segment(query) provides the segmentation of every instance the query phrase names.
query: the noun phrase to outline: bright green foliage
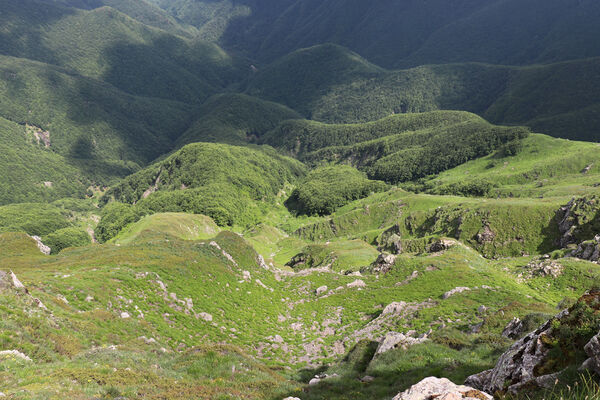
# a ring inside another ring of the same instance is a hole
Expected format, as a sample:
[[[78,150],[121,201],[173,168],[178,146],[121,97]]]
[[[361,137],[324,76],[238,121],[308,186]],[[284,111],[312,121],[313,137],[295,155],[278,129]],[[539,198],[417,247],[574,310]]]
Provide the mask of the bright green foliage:
[[[0,232],[14,232],[23,231],[31,235],[42,236],[67,227],[71,225],[63,211],[49,204],[39,203],[23,203],[21,204],[13,204],[0,207]]]
[[[188,214],[182,213],[157,213],[159,214],[148,215],[137,222],[128,226],[117,235],[112,242],[118,244],[127,244],[137,240],[142,240],[152,235],[171,236],[186,240],[198,240],[212,238],[219,232],[219,228],[212,219],[203,215]]]
[[[37,144],[32,134],[24,127],[4,119],[0,117],[0,204],[30,201],[48,201],[67,196],[82,196],[89,182],[87,178],[63,157]]]
[[[525,128],[500,127],[492,125],[472,114],[461,112],[431,112],[415,116],[410,114],[394,116],[370,123],[349,125],[328,125],[320,123],[304,121],[295,121],[285,122],[265,137],[266,142],[293,154],[297,154],[303,161],[313,165],[323,162],[348,162],[366,172],[369,177],[393,183],[409,181],[440,172],[491,153],[509,143],[517,142],[529,135]]]
[[[380,181],[372,181],[366,178],[365,174],[350,166],[344,165],[338,165],[314,169],[297,186],[286,203],[289,208],[301,214],[314,215],[327,215],[332,213],[337,209],[351,202],[368,196],[373,193],[387,190],[388,186]]]
[[[95,233],[97,238],[100,242],[104,242],[114,237],[126,226],[140,219],[142,215],[136,212],[135,206],[130,205],[117,202],[113,202],[106,205],[102,210],[102,218],[98,224]]]
[[[439,129],[465,122],[482,122],[481,118],[467,112],[447,111],[434,111],[436,112],[394,115],[379,120],[361,124],[326,124],[314,121],[304,120],[295,120],[282,122],[274,129],[261,138],[261,141],[283,150],[301,158],[312,152],[329,147],[347,146],[382,138],[405,132],[410,132],[428,129]]]
[[[597,167],[600,163],[600,156],[597,144],[557,139],[537,134],[532,134],[521,141],[523,147],[517,155],[505,155],[498,151],[486,156],[463,164],[455,168],[441,173],[437,176],[425,179],[417,184],[409,184],[405,187],[415,190],[423,190],[432,194],[451,194],[472,196],[507,197],[543,197],[584,195],[597,193],[597,185],[599,179]]]
[[[178,147],[189,143],[198,142],[214,142],[234,144],[245,144],[250,141],[254,141],[275,127],[284,120],[301,118],[299,114],[282,105],[262,100],[241,94],[221,94],[212,97],[205,102],[195,117],[195,121],[190,128],[185,131],[177,141]]]
[[[50,247],[52,255],[58,253],[63,249],[70,247],[77,247],[84,246],[92,242],[88,233],[83,229],[76,227],[66,227],[68,228],[59,229],[41,238],[44,244]]]
[[[230,146],[221,144],[199,143],[186,146],[169,157],[127,178],[107,192],[103,199],[105,203],[111,199],[137,205],[131,206],[120,204],[105,210],[103,220],[99,226],[99,240],[107,240],[115,236],[126,224],[137,221],[141,216],[161,212],[187,212],[211,216],[219,226],[236,224],[246,226],[258,223],[259,219],[268,203],[274,203],[277,194],[286,184],[294,181],[305,173],[303,165],[295,160],[281,156],[269,148],[254,148]]]

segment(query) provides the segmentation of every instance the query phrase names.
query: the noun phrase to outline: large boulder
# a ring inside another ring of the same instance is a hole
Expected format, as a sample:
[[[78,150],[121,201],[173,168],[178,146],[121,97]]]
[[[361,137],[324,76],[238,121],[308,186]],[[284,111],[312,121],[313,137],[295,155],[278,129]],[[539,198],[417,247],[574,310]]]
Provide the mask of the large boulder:
[[[394,397],[393,400],[445,400],[477,399],[478,400],[492,400],[493,396],[469,386],[457,385],[445,378],[427,377],[407,390]]]
[[[428,340],[428,335],[424,334],[418,337],[411,336],[413,335],[396,332],[388,332],[382,340],[378,347],[376,351],[376,355],[378,355],[398,348],[402,349],[406,349],[417,344],[423,343]]]
[[[396,224],[382,233],[378,239],[379,246],[378,247],[380,251],[389,253],[394,254],[398,254],[402,253],[403,249],[400,226]]]
[[[598,315],[600,299],[600,291],[592,291],[583,296],[571,309],[565,310],[546,322],[537,329],[516,342],[502,355],[494,368],[469,377],[464,383],[483,391],[491,393],[518,393],[523,387],[534,388],[551,388],[562,371],[569,363],[574,364],[581,355],[589,358],[581,367],[600,372],[600,333],[590,338],[589,331],[582,329],[573,329],[582,325],[600,326],[600,319]],[[554,348],[567,348],[573,348],[579,355],[570,352],[562,354],[550,351]],[[508,331],[518,327],[520,321],[514,320],[510,325],[514,325]],[[595,316],[595,321],[588,321],[590,315]]]

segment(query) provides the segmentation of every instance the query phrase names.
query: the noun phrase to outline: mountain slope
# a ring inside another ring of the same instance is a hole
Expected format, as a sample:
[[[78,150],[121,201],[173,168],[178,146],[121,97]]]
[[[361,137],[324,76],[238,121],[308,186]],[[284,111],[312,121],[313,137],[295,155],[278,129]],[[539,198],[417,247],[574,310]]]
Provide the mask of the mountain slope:
[[[168,157],[126,178],[106,192],[102,201],[109,204],[105,208],[98,229],[98,236],[101,241],[112,239],[125,225],[139,220],[142,216],[162,212],[184,212],[208,215],[220,226],[232,225],[249,226],[256,224],[277,203],[279,192],[305,174],[305,168],[299,161],[279,155],[272,148],[242,147],[209,143],[188,144]],[[109,203],[114,199],[119,203]]]
[[[266,1],[244,0],[233,3],[226,0],[177,1],[153,0],[159,5],[179,18],[196,26],[201,30],[216,32],[209,36],[227,48],[242,51],[249,57],[263,61],[272,61],[298,49],[328,42],[336,43],[347,47],[378,64],[388,67],[413,67],[418,65],[457,62],[481,62],[498,64],[521,65],[552,62],[600,56],[595,40],[600,33],[597,22],[600,12],[600,8],[594,0],[573,1],[569,0],[483,0],[435,0],[424,2],[409,0],[368,2],[332,0],[306,0]]]
[[[29,124],[49,133],[48,147],[66,157],[90,160],[122,160],[143,164],[169,150],[173,140],[187,128],[191,108],[183,103],[148,98],[131,96],[105,83],[76,75],[60,68],[32,61],[0,56],[0,116],[24,125]]]
[[[90,11],[53,5],[35,0],[26,0],[20,3],[6,2],[0,4],[0,22],[4,28],[0,31],[0,54],[32,59],[68,68],[86,76],[102,80],[132,94],[196,102],[202,101],[220,89],[236,80],[239,70],[235,61],[216,45],[196,40],[185,39],[145,25],[110,7],[97,8]]]
[[[192,142],[214,142],[234,144],[244,144],[264,134],[277,126],[277,124],[285,120],[302,118],[298,113],[282,105],[241,94],[219,94],[208,99],[193,116],[195,120],[190,126],[177,140],[177,145],[181,146]]]
[[[400,114],[365,124],[329,125],[312,121],[301,120],[287,121],[281,124],[262,138],[263,143],[268,143],[287,153],[295,155],[308,164],[313,166],[328,162],[348,163],[366,172],[370,178],[393,183],[409,181],[435,174],[491,153],[502,148],[518,147],[519,141],[528,135],[527,129],[519,127],[494,126],[476,115],[464,112],[441,111],[418,114]]]
[[[322,45],[293,53],[259,71],[250,82],[247,92],[252,95],[285,104],[300,112],[306,117],[319,121],[341,123],[374,121],[394,113],[421,112],[442,109],[453,109],[474,112],[495,123],[522,124],[555,136],[584,140],[599,140],[600,130],[593,112],[600,102],[596,88],[600,79],[600,58],[594,58],[527,67],[509,67],[470,63],[425,66],[399,71],[384,70],[370,64],[353,53],[338,46]]]

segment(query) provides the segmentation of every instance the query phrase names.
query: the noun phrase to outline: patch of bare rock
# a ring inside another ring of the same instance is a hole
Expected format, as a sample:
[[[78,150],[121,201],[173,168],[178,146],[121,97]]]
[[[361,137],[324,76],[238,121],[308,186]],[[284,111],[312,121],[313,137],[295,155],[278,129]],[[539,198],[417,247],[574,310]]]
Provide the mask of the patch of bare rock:
[[[487,393],[483,392],[472,387],[461,385],[457,385],[445,378],[428,377],[410,388],[394,397],[393,400],[459,400],[463,399],[484,400],[491,400],[494,398]]]
[[[515,343],[501,356],[494,368],[471,376],[466,380],[465,384],[470,385],[478,389],[491,393],[501,392],[516,393],[524,387],[531,388],[535,387],[546,388],[551,388],[562,371],[545,374],[539,373],[551,358],[551,350],[552,346],[548,345],[556,333],[553,328],[555,325],[568,324],[573,308],[563,311]],[[579,368],[586,369],[600,373],[600,332],[587,342],[583,349],[588,358]],[[592,305],[600,299],[600,291],[594,291],[586,294],[580,300]],[[505,330],[506,336],[519,328],[520,321],[514,319]]]

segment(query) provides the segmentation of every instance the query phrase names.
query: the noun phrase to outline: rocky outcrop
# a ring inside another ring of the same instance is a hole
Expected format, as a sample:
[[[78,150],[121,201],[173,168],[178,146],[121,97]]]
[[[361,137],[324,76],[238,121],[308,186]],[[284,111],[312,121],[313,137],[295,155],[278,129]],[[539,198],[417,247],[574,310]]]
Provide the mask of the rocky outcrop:
[[[402,253],[403,249],[400,226],[396,224],[382,233],[378,240],[379,245],[378,247],[380,251],[390,253],[396,255]]]
[[[577,248],[571,252],[570,256],[589,261],[594,262],[598,262],[600,258],[600,235],[596,235],[593,240],[585,241],[579,244]]]
[[[369,271],[375,273],[384,274],[390,271],[394,266],[397,256],[392,254],[380,253],[376,261],[371,264]]]
[[[526,279],[531,279],[537,277],[551,277],[556,278],[560,276],[564,273],[564,266],[558,261],[549,259],[541,260],[537,259],[532,261],[527,265],[523,268],[522,272],[519,273],[517,277],[521,280]]]
[[[597,311],[600,298],[600,291],[592,291],[585,295],[571,308],[563,311],[526,336],[519,340],[502,355],[494,368],[469,377],[465,383],[481,390],[491,393],[501,392],[516,393],[524,387],[533,388],[537,387],[544,388],[552,387],[561,371],[557,369],[557,365],[562,365],[565,360],[557,361],[557,355],[550,352],[552,347],[570,346],[580,340],[588,341],[586,337],[564,336],[564,330],[555,330],[555,326],[569,326],[581,324],[580,315],[586,315],[586,311],[580,311],[586,307],[593,307],[592,314]],[[600,333],[589,340],[582,350],[589,358],[581,367],[600,372]],[[514,336],[522,322],[515,318],[505,330],[506,334]],[[571,357],[566,355],[558,357]],[[599,320],[592,324],[598,324]],[[586,320],[586,323],[593,323]]]
[[[32,361],[30,357],[29,357],[23,353],[17,350],[3,350],[5,351],[0,351],[0,358],[8,357],[17,358],[26,361]]]
[[[596,373],[596,374],[600,375],[600,333],[595,336],[585,345],[584,350],[586,354],[589,358],[582,364],[582,368]]]
[[[524,329],[524,322],[516,317],[503,329],[502,336],[512,339],[517,339],[523,333]]]
[[[586,240],[590,240],[597,231],[599,222],[597,221],[600,209],[600,200],[595,196],[581,198],[574,198],[556,212],[556,219],[560,233],[560,237],[557,244],[562,248]]]
[[[476,236],[476,239],[479,244],[483,244],[491,242],[495,239],[496,235],[497,234],[493,231],[491,229],[488,225],[485,225],[479,232]]]
[[[516,393],[524,385],[545,387],[548,381],[554,382],[555,377],[545,376],[537,376],[536,368],[544,362],[549,351],[549,347],[544,342],[543,338],[547,336],[552,328],[552,320],[550,320],[535,331],[530,333],[510,347],[508,351],[503,354],[494,368],[469,377],[465,382],[466,384],[491,393],[505,390],[512,393]],[[560,315],[556,318],[560,319],[564,315]]]
[[[413,332],[408,333],[410,334],[405,334],[397,332],[388,332],[379,345],[377,349],[375,354],[377,355],[396,349],[400,348],[405,350],[410,347],[424,342],[428,340],[428,334],[423,334],[418,337],[410,336],[416,334]]]
[[[443,299],[447,299],[456,294],[471,290],[471,288],[467,287],[459,287],[452,289],[443,294],[442,297]]]
[[[366,288],[366,285],[364,281],[362,280],[356,280],[352,282],[347,284],[346,287],[349,288],[357,288],[359,289]]]
[[[461,385],[457,385],[445,378],[428,377],[410,388],[394,397],[393,400],[459,400],[464,399],[491,400],[494,398],[487,393],[483,392],[472,387]]]
[[[457,244],[457,240],[445,239],[440,239],[435,241],[429,245],[429,252],[434,253],[444,251],[450,248],[456,244]]]
[[[38,236],[31,236],[31,238],[35,240],[37,246],[40,251],[41,252],[46,255],[50,255],[51,251],[51,248],[43,243],[40,237]]]

